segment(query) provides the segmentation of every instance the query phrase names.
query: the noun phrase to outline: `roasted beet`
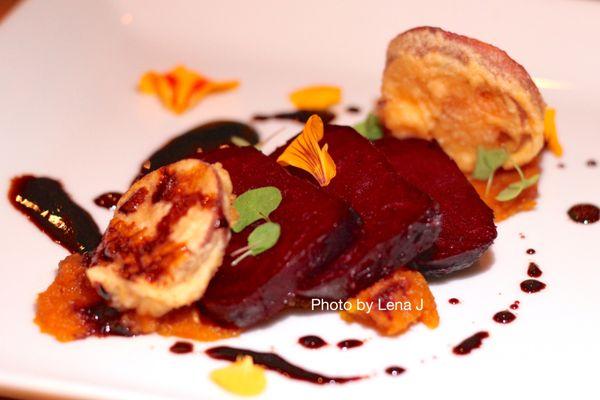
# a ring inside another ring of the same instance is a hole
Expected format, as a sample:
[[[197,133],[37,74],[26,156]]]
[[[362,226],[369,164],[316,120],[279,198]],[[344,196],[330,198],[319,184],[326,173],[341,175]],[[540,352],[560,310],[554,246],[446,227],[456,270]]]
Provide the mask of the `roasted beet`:
[[[492,210],[485,204],[453,160],[448,157],[436,142],[432,142],[421,139],[409,139],[401,140],[389,137],[376,141],[375,145],[384,153],[398,174],[438,202],[442,218],[442,229],[434,246],[414,260],[413,264],[422,272],[429,276],[438,276],[468,267],[477,260],[486,249],[491,245],[497,234]]]
[[[345,200],[360,216],[363,221],[363,231],[355,244],[335,260],[310,274],[300,285],[298,295],[305,298],[345,299],[355,294],[409,261],[432,245],[439,233],[439,217],[436,204],[425,194],[406,182],[395,173],[383,154],[352,128],[330,125],[325,128],[325,135],[321,144],[327,143],[338,172],[328,186],[321,188],[324,192],[335,195]],[[290,171],[316,185],[315,179],[295,167],[288,167]],[[275,159],[283,150],[283,146],[271,156]]]
[[[197,156],[209,162],[220,162],[229,173],[232,181],[234,194],[239,195],[250,189],[273,185],[280,189],[283,198],[281,204],[270,216],[271,220],[281,225],[281,235],[276,245],[264,253],[246,258],[235,266],[231,265],[232,257],[226,256],[222,265],[213,279],[201,301],[202,308],[218,321],[240,327],[248,327],[273,316],[294,301],[294,296],[299,280],[312,270],[334,259],[352,243],[359,230],[360,219],[344,202],[291,175],[274,161],[251,147],[228,147]],[[258,223],[254,223],[239,234],[233,234],[227,249],[227,254],[246,246],[248,235]]]

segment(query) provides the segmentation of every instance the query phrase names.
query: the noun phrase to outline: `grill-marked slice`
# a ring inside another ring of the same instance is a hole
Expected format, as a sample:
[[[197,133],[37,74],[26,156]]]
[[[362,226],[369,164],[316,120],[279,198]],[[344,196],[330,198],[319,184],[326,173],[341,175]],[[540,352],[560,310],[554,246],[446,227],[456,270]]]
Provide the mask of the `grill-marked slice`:
[[[441,148],[437,143],[421,139],[399,139],[388,137],[375,142],[376,147],[384,153],[398,174],[438,202],[442,218],[442,227],[439,237],[432,247],[412,262],[420,271],[429,276],[438,276],[468,267],[475,262],[492,243],[497,234],[492,210],[484,203],[457,165]]]
[[[406,182],[395,173],[383,154],[352,128],[332,125],[327,125],[321,145],[328,143],[329,151],[336,165],[337,173],[328,186],[320,188],[325,192],[345,200],[360,216],[363,221],[362,233],[358,240],[337,259],[317,270],[304,280],[298,290],[299,296],[306,298],[320,298],[333,300],[346,299],[391,273],[395,269],[410,261],[418,254],[430,247],[437,238],[439,231],[439,218],[436,204],[425,194]],[[316,185],[313,177],[294,167],[288,167],[290,171]],[[285,147],[277,150],[272,156],[275,160]]]
[[[229,147],[197,155],[210,163],[219,162],[228,171],[232,181],[234,194],[238,196],[248,190],[268,186],[275,186],[282,192],[282,200],[278,208],[270,214],[269,219],[281,225],[281,235],[275,246],[256,256],[248,257],[232,267],[232,252],[246,246],[249,233],[261,222],[254,223],[240,233],[232,235],[223,264],[214,277],[201,301],[202,308],[218,321],[240,327],[247,327],[272,317],[293,302],[298,283],[307,273],[334,259],[351,244],[359,228],[359,218],[343,201],[322,191],[305,181],[290,174],[273,160],[251,147]]]

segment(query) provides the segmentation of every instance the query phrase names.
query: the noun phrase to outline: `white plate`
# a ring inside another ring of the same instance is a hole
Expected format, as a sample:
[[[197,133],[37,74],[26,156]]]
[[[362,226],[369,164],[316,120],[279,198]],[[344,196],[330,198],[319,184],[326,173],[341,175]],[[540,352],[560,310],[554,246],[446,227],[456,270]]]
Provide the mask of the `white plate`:
[[[106,190],[124,190],[143,159],[162,142],[194,125],[217,118],[248,119],[253,113],[288,109],[287,94],[295,87],[319,82],[340,85],[344,90],[344,104],[357,104],[368,110],[378,93],[386,45],[396,33],[421,24],[437,25],[496,44],[526,66],[533,76],[547,79],[543,92],[548,103],[558,108],[558,125],[565,148],[565,169],[559,169],[553,156],[545,156],[539,207],[500,224],[499,235],[485,266],[431,285],[439,306],[441,326],[433,331],[418,325],[400,338],[383,338],[357,325],[345,325],[336,314],[291,316],[223,343],[263,350],[273,349],[298,364],[330,374],[373,374],[373,378],[350,384],[322,387],[286,379],[270,372],[264,398],[365,398],[374,396],[492,398],[567,394],[574,398],[598,398],[597,363],[600,358],[598,309],[600,305],[599,224],[588,226],[570,223],[565,210],[578,201],[600,202],[600,168],[585,167],[587,158],[600,158],[600,52],[600,3],[591,2],[522,1],[384,2],[308,2],[142,2],[26,1],[0,25],[0,130],[3,140],[0,175],[3,193],[11,176],[29,172],[61,178],[68,191],[105,227],[110,213],[93,205],[92,198]],[[167,351],[174,340],[157,337],[91,339],[62,345],[40,332],[32,322],[35,295],[51,283],[58,261],[67,254],[2,200],[0,204],[2,249],[0,303],[0,386],[4,392],[39,397],[40,392],[61,397],[146,399],[151,398],[233,398],[207,379],[209,371],[224,364],[201,354],[210,344],[197,343],[194,355],[174,356]],[[141,73],[150,68],[163,70],[182,62],[216,78],[239,78],[243,84],[238,90],[209,98],[191,112],[177,118],[164,110],[154,98],[138,94],[134,88]],[[344,353],[333,346],[316,352],[301,348],[295,341],[304,334],[318,334],[331,343],[350,337],[369,339],[364,346]],[[531,296],[518,289],[530,260],[540,264],[547,289]],[[482,348],[463,358],[452,354],[451,347],[480,329],[491,333]],[[521,301],[517,321],[505,326],[494,323],[490,317],[517,299]],[[285,125],[289,136],[299,125],[270,122],[258,126],[264,136]],[[404,366],[408,372],[394,379],[382,371],[393,363]],[[363,116],[340,113],[339,123],[354,123]],[[456,295],[463,303],[452,307],[446,300]],[[538,252],[531,257],[524,252],[531,246]]]

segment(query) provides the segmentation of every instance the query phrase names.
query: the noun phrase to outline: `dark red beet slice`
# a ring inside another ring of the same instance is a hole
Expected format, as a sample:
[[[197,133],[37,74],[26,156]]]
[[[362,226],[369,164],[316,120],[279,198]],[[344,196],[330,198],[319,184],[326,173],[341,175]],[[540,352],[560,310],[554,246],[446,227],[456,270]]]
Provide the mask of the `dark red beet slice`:
[[[326,143],[337,168],[337,174],[328,186],[321,188],[324,192],[335,195],[345,200],[360,216],[363,221],[363,232],[355,244],[334,261],[311,274],[300,284],[298,295],[307,298],[320,298],[336,300],[350,297],[411,260],[418,254],[430,247],[438,236],[439,228],[439,217],[436,204],[427,195],[407,183],[395,173],[383,154],[352,128],[330,125],[325,128],[324,140],[320,144]],[[289,167],[290,171],[316,185],[315,179],[295,167]],[[275,159],[283,150],[283,146],[272,155]]]
[[[359,229],[360,219],[344,202],[319,190],[305,181],[291,175],[273,160],[251,147],[240,148],[232,146],[197,156],[209,162],[220,162],[229,173],[233,184],[234,193],[238,195],[250,189],[272,185],[280,189],[283,198],[279,207],[271,214],[270,219],[281,225],[281,236],[274,247],[257,256],[248,257],[235,266],[231,265],[232,258],[227,256],[201,300],[201,307],[220,322],[239,327],[248,327],[273,316],[294,301],[294,295],[299,280],[308,272],[334,259],[351,244]],[[233,233],[226,254],[246,246],[248,235],[259,222],[238,233]]]
[[[497,234],[492,210],[485,204],[453,160],[447,156],[437,143],[419,139],[409,139],[401,140],[389,137],[376,141],[375,145],[384,153],[398,174],[438,202],[442,218],[442,229],[434,246],[414,260],[413,264],[422,272],[429,276],[438,276],[468,267],[478,259],[481,255],[493,242]]]

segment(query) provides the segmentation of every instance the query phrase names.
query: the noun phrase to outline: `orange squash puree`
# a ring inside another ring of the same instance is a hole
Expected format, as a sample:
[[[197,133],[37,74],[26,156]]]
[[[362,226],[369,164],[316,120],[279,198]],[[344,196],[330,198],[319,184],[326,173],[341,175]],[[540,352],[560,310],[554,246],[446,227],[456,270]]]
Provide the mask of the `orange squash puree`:
[[[497,170],[494,176],[493,182],[487,195],[485,194],[486,188],[486,182],[477,180],[470,178],[471,182],[485,203],[493,210],[496,221],[502,221],[519,212],[531,210],[535,207],[536,203],[535,199],[538,197],[538,185],[536,184],[526,189],[516,198],[510,201],[502,202],[495,200],[495,197],[505,188],[510,184],[520,180],[519,173],[515,170]],[[521,168],[526,178],[541,173],[540,160],[539,156]]]
[[[424,277],[419,272],[402,268],[359,293],[356,297],[348,300],[351,305],[351,310],[340,312],[341,318],[349,322],[357,322],[372,327],[382,334],[390,336],[399,334],[405,331],[414,323],[422,322],[430,328],[436,328],[439,323],[439,316],[434,298]],[[395,307],[389,310],[379,306],[379,302],[384,305],[389,302],[395,303],[399,301],[403,304],[410,303],[412,309]],[[369,313],[365,310],[358,310],[357,305],[359,300],[365,303],[373,304],[372,308]],[[415,309],[421,306],[421,301],[423,305],[422,311]]]
[[[83,256],[79,254],[72,254],[59,263],[59,270],[53,283],[43,292],[38,295],[35,322],[42,332],[52,335],[59,341],[64,342],[80,339],[93,335],[98,334],[98,328],[86,315],[85,310],[90,307],[104,302],[89,282],[85,274],[86,264]],[[196,308],[191,306],[177,309],[158,319],[150,317],[143,317],[131,312],[123,313],[120,318],[120,322],[134,334],[157,333],[164,336],[175,336],[202,341],[210,341],[239,335],[241,330],[221,327],[201,315]]]

